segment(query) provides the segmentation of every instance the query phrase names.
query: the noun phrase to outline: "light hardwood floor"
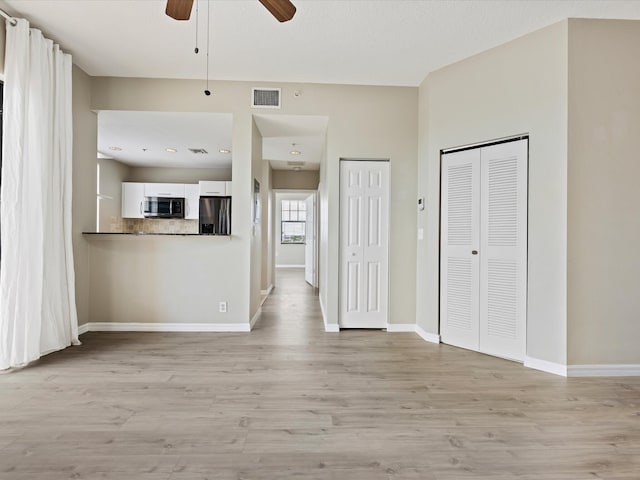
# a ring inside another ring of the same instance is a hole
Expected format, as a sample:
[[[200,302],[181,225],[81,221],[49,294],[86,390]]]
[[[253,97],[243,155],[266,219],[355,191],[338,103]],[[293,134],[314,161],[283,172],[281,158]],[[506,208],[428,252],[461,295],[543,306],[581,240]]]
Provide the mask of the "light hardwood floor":
[[[640,378],[566,379],[524,368],[520,365],[452,347],[426,343],[414,334],[373,331],[346,331],[324,334],[317,298],[303,280],[301,271],[279,270],[277,287],[264,304],[262,317],[252,333],[90,333],[82,336],[83,345],[48,356],[29,368],[0,376],[0,480],[117,479],[163,480],[266,479],[413,480],[518,479],[527,480],[640,479]]]

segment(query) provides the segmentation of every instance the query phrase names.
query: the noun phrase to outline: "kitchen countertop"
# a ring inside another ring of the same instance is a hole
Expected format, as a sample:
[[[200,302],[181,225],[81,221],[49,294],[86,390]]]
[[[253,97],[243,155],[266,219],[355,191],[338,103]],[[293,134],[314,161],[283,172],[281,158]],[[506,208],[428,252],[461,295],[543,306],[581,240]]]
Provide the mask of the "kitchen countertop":
[[[121,236],[177,236],[200,237],[231,237],[231,235],[215,235],[209,234],[187,233],[158,233],[136,232],[81,232],[85,235],[98,235]]]

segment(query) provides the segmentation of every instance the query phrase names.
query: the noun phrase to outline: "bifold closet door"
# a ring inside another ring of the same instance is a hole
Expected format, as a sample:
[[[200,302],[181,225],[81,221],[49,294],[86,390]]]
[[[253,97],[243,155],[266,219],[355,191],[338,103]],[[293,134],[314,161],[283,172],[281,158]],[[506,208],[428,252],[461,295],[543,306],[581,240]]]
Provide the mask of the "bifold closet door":
[[[441,190],[441,279],[440,302],[441,330],[442,342],[474,350],[479,350],[479,258],[477,254],[479,245],[480,193],[480,150],[466,150],[445,155],[442,159]]]
[[[388,257],[389,199],[389,161],[340,161],[340,328],[386,328],[388,321]]]
[[[526,345],[526,296],[527,274],[527,162],[528,140],[520,140],[481,148],[481,171],[480,266],[480,351],[494,355],[515,360],[524,360]]]
[[[527,220],[527,139],[498,144],[442,155],[441,208],[440,315],[442,342],[493,355],[516,360],[524,360],[526,337]]]

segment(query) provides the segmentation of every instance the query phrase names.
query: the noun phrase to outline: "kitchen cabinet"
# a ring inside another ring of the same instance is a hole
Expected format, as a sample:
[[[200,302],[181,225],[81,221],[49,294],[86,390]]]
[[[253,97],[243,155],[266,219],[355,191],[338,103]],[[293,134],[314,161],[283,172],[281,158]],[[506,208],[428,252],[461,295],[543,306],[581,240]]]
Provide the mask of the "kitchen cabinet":
[[[199,201],[200,191],[199,184],[184,184],[186,208],[185,213],[185,219],[199,219]]]
[[[144,188],[145,184],[141,183],[122,182],[122,218],[144,218],[142,211],[145,193]]]
[[[144,183],[144,195],[148,197],[157,197],[180,198],[185,198],[185,185],[176,183]]]
[[[199,181],[199,192],[200,196],[227,196],[226,189],[226,181]]]

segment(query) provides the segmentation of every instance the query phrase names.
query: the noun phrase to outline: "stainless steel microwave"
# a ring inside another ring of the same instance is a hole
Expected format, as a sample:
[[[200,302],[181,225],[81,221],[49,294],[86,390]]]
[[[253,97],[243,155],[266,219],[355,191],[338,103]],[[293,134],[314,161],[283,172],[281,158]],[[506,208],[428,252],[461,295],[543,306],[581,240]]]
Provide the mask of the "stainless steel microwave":
[[[185,198],[153,197],[145,197],[143,204],[143,216],[146,218],[184,218],[185,214]]]

